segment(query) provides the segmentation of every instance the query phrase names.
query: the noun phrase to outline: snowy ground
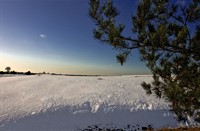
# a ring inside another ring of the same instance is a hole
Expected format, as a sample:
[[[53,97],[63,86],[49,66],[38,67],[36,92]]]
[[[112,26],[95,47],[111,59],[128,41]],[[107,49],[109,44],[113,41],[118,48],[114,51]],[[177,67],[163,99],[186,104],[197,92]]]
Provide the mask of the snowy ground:
[[[163,100],[156,99],[154,96],[147,96],[140,85],[142,81],[150,82],[152,80],[150,76],[102,76],[94,77],[72,76],[57,76],[45,75],[39,76],[35,75],[33,76],[3,77],[0,77],[0,131],[71,131],[88,128],[88,126],[97,125],[101,127],[117,127],[124,128],[128,125],[136,126],[137,125],[143,126],[151,125],[155,128],[166,127],[174,127],[178,126],[178,122],[174,119],[174,115],[170,113],[168,104]]]

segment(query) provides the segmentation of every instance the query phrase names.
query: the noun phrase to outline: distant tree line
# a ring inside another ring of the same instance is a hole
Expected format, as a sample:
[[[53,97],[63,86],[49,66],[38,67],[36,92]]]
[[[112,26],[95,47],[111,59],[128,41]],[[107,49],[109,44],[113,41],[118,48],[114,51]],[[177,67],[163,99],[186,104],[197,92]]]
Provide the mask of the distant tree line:
[[[0,71],[0,74],[18,74],[31,75],[35,75],[37,73],[31,73],[30,71],[24,72],[19,72],[12,70],[14,71],[8,71],[10,72],[5,71],[7,72],[3,71]]]
[[[31,73],[31,71],[23,72],[17,72],[13,70],[12,72],[11,70],[11,66],[10,68],[9,66],[4,69],[7,71],[0,71],[0,74],[18,74],[31,75],[35,75],[37,73]]]

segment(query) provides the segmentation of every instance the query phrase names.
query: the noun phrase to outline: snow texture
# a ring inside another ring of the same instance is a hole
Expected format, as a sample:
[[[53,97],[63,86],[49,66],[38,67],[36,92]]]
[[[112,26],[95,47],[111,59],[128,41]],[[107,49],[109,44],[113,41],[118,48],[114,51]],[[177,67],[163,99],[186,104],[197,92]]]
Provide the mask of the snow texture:
[[[39,76],[36,75],[32,76],[2,77],[0,77],[0,131],[71,131],[84,129],[91,125],[114,126],[122,128],[128,125],[151,125],[155,128],[166,127],[177,127],[179,124],[174,117],[174,114],[169,111],[169,104],[162,99],[158,99],[154,96],[148,96],[140,85],[144,81],[149,82],[152,80],[151,76],[100,76],[94,77],[84,76],[61,76],[43,75]]]

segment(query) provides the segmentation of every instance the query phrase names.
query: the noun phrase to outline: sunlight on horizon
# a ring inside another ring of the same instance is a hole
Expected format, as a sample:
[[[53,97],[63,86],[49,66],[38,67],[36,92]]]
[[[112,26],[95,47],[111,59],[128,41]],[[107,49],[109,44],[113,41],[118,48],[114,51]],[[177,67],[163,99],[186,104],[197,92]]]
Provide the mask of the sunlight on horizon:
[[[50,61],[46,60],[38,59],[27,57],[20,57],[16,55],[15,56],[13,55],[1,53],[1,57],[2,57],[1,61],[2,63],[0,67],[0,71],[5,71],[5,69],[7,66],[11,67],[11,71],[24,72],[30,71],[36,73],[40,73],[44,72],[49,73],[70,74],[79,75],[119,75],[142,74],[147,74],[149,73],[142,72],[134,73],[132,69],[131,71],[130,69],[126,71],[122,70],[118,70],[117,68],[108,66],[100,65],[101,66],[91,65],[78,64],[74,65],[65,63],[67,62],[59,63],[55,63],[55,61]]]

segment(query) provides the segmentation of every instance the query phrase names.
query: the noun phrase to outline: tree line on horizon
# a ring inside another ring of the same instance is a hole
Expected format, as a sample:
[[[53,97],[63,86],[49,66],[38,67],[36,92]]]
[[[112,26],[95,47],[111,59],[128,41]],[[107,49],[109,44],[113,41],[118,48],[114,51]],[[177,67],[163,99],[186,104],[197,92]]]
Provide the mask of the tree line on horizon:
[[[4,69],[7,71],[0,71],[0,74],[20,74],[31,75],[35,75],[37,73],[32,73],[31,71],[23,72],[19,72],[12,70],[11,72],[11,67],[8,66]]]
[[[90,75],[85,75],[71,74],[67,74],[55,73],[51,73],[47,72],[47,74],[45,71],[37,73],[34,73],[30,71],[24,72],[20,72],[12,70],[11,72],[11,67],[8,66],[4,69],[7,71],[0,71],[0,74],[18,74],[33,75],[37,75],[35,74],[39,75],[43,74],[58,75],[73,76],[92,76]],[[96,75],[91,75],[94,76],[98,76]]]

